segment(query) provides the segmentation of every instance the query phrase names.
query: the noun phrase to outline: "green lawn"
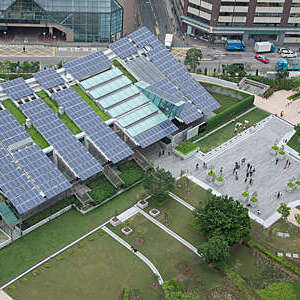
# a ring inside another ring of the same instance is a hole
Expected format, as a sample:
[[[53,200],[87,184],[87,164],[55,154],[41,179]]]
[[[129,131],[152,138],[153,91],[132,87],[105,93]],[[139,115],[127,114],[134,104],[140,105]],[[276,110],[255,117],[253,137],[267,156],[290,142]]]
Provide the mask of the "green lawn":
[[[208,267],[201,259],[189,249],[141,215],[136,215],[129,220],[130,224],[134,230],[132,234],[126,237],[121,232],[122,225],[114,228],[111,225],[110,228],[125,240],[136,247],[142,253],[157,267],[164,280],[168,280],[177,276],[185,288],[193,288],[198,290],[199,294],[203,296],[208,294],[210,290],[222,285],[222,274],[213,269]]]
[[[129,160],[131,161],[125,161],[121,163],[118,165],[118,169],[121,171],[120,178],[125,182],[124,187],[128,187],[145,177],[145,173],[143,170],[134,160]]]
[[[300,130],[297,131],[299,132],[296,132],[288,142],[287,145],[289,146],[299,153],[300,156]]]
[[[74,135],[78,134],[78,133],[82,132],[81,130],[74,122],[65,112],[63,115],[57,114],[60,119],[65,125],[65,126],[69,128]],[[56,102],[56,101],[49,97],[45,91],[41,91],[37,92],[37,94],[56,114],[58,111],[58,105]]]
[[[84,216],[79,213],[74,209],[55,219],[40,227],[29,234],[15,241],[10,245],[0,250],[0,285],[24,271],[35,264],[42,259],[62,248],[69,243],[73,241],[90,230],[103,223],[115,214],[120,213],[136,202],[143,195],[144,191],[142,184],[139,184],[111,201]]]
[[[109,236],[101,231],[83,241],[66,252],[15,283],[5,291],[15,299],[29,300],[40,299],[62,299],[69,300],[95,299],[115,300],[119,298],[124,288],[138,289],[138,293],[141,299],[150,300],[157,299],[160,289],[156,290],[151,287],[154,280],[151,270],[139,259],[135,257],[133,253],[129,251]]]
[[[268,116],[270,114],[257,108],[238,119],[214,133],[205,138],[198,142],[197,143],[200,147],[200,151],[206,153],[219,146],[230,139],[234,136],[234,132],[235,124],[238,122],[243,122],[244,120],[248,120],[250,126],[262,120]]]
[[[105,121],[111,118],[94,102],[87,94],[79,85],[73,85],[72,87],[85,101],[91,108],[91,109],[95,111],[101,119]]]
[[[114,61],[113,59],[113,65],[119,69],[123,74],[125,76],[130,80],[133,82],[131,83],[136,83],[137,81],[135,77],[122,65],[119,61],[115,59]]]
[[[106,179],[104,175],[101,174],[101,175],[97,177],[94,181],[88,184],[88,187],[92,189],[88,194],[91,196],[96,203],[100,203],[113,195],[117,192],[117,189]]]
[[[3,101],[2,102],[2,103],[7,110],[12,114],[21,125],[25,125],[26,119],[26,117],[20,109],[14,104],[12,100],[8,99]],[[49,147],[48,143],[38,131],[32,126],[31,128],[25,128],[26,132],[30,135],[34,142],[42,149]]]

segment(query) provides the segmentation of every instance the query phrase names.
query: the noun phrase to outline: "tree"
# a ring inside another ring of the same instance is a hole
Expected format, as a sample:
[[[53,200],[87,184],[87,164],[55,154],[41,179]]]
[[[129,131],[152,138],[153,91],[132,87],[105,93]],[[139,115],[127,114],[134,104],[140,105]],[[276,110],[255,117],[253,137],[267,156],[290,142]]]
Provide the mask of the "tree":
[[[198,252],[203,255],[204,260],[209,264],[212,263],[219,264],[223,263],[228,259],[229,255],[229,246],[224,236],[214,236],[209,239],[207,243],[204,243],[198,248]]]
[[[185,65],[189,65],[189,66],[194,74],[196,70],[196,69],[200,64],[200,62],[203,56],[201,50],[196,48],[192,48],[187,51],[186,56],[184,62]]]
[[[299,232],[300,220],[300,214],[295,214],[295,216],[294,216],[296,221],[298,225],[298,230]]]
[[[203,208],[197,207],[194,212],[195,220],[195,224],[199,229],[202,232],[209,238],[210,238],[216,235],[223,235],[229,246],[241,242],[243,238],[248,237],[250,232],[250,219],[248,215],[248,210],[242,206],[239,202],[235,200],[231,197],[225,196],[220,196],[212,195],[211,199],[207,203]]]
[[[281,71],[280,69],[277,73],[277,75],[276,73],[278,79],[285,79],[289,77],[289,71],[285,70]]]
[[[170,172],[165,170],[161,168],[156,168],[158,169],[151,169],[146,173],[146,177],[144,181],[144,187],[146,191],[150,194],[159,202],[163,201],[168,191],[173,191],[175,187],[175,179]]]
[[[287,219],[290,213],[291,208],[286,205],[288,204],[282,203],[281,203],[279,208],[278,208],[277,212],[281,214],[283,219],[286,221],[287,221]]]

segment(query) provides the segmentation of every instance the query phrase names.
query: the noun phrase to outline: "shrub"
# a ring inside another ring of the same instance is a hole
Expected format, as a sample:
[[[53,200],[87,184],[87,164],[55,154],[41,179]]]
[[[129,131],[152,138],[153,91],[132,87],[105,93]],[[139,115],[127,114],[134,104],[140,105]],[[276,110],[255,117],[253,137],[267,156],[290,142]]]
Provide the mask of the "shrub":
[[[136,164],[136,162],[132,160],[128,161],[127,161],[119,165],[119,170],[121,171],[120,178],[125,182],[124,187],[128,187],[135,183],[143,178],[144,178],[145,173],[144,172],[140,166]]]
[[[88,193],[94,201],[94,204],[98,204],[102,202],[106,199],[114,195],[117,191],[105,177],[101,176],[100,176],[92,183],[87,185],[92,189],[92,190],[88,192]]]
[[[259,200],[257,198],[253,197],[249,200],[252,202],[255,203]]]
[[[273,145],[272,148],[272,149],[276,151],[280,148],[276,145]]]
[[[210,171],[209,173],[208,171],[208,176],[215,177],[216,175],[216,173],[212,171]]]
[[[272,88],[269,89],[269,90],[265,92],[264,97],[267,99],[276,91]]]
[[[187,141],[186,141],[177,146],[175,149],[179,152],[185,155],[186,155],[195,150],[198,148],[199,148],[199,146],[193,143],[191,143],[193,142],[189,140]]]
[[[297,298],[296,294],[295,293],[293,285],[291,283],[283,282],[277,282],[279,283],[274,283],[268,286],[261,290],[256,290],[257,295],[259,296],[261,300],[277,299],[281,299],[296,300]]]
[[[295,184],[300,185],[300,181],[296,181]]]
[[[285,151],[282,150],[280,151],[279,152],[280,155],[285,155]]]
[[[249,193],[247,192],[243,192],[241,195],[244,197],[248,197],[249,195]]]
[[[216,180],[220,182],[222,182],[224,179],[222,177],[218,176],[217,178],[216,176]]]
[[[294,186],[295,185],[291,182],[287,183],[287,185],[289,188],[293,188]]]

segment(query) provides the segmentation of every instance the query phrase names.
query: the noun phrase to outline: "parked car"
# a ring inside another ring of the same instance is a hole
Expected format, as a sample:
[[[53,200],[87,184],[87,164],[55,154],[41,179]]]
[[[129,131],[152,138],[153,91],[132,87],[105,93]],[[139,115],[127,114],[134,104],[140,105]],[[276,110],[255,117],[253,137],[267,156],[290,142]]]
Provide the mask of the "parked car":
[[[294,51],[290,49],[284,49],[280,54],[282,58],[295,58],[297,57],[297,53]]]
[[[256,59],[266,64],[269,63],[269,59],[261,55],[257,55],[259,54],[255,55],[255,59]]]
[[[282,52],[283,51],[288,51],[291,49],[287,48],[278,48],[278,51],[277,51],[280,55]]]

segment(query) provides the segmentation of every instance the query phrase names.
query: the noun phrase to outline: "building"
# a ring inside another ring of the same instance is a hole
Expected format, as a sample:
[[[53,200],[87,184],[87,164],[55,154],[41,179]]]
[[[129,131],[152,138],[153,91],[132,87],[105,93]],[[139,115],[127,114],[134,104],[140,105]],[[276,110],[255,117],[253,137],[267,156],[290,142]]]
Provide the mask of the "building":
[[[180,6],[182,13],[181,17],[183,32],[195,36],[200,36],[204,39],[216,42],[220,42],[229,39],[243,39],[247,44],[256,41],[273,41],[280,45],[284,43],[300,43],[300,0],[203,0],[178,0],[177,7]]]
[[[122,36],[123,26],[123,9],[117,0],[78,0],[74,1],[68,0],[0,0],[0,32],[6,36],[13,34],[13,30],[23,29],[24,32],[36,29],[35,33],[37,33],[42,37],[54,37],[54,39],[63,39],[67,41],[84,42],[111,42],[117,40]]]

